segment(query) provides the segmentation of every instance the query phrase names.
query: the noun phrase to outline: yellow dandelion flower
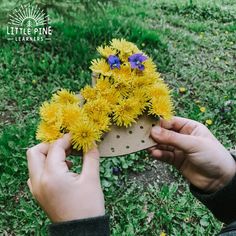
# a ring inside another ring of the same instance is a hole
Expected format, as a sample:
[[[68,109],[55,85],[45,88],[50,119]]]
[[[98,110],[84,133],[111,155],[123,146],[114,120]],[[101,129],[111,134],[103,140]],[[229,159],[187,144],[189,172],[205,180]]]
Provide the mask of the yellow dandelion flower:
[[[130,56],[135,53],[139,52],[139,50],[136,45],[132,44],[134,43],[129,42],[124,39],[113,39],[111,42],[111,47],[119,51],[119,58],[123,61],[127,61],[129,56]]]
[[[125,63],[121,65],[119,70],[118,68],[117,70],[117,68],[112,70],[112,76],[115,77],[125,77],[128,81],[131,77],[131,67],[129,63]]]
[[[103,47],[104,46],[101,46],[97,48],[97,51],[103,56],[107,58],[111,55],[115,55],[117,52],[116,50],[111,48],[112,47],[107,46]]]
[[[84,117],[84,115],[81,108],[78,105],[74,104],[67,104],[63,109],[63,127],[68,129],[69,131],[70,129],[70,127],[73,126],[77,119],[81,117]]]
[[[149,110],[149,114],[156,115],[168,120],[171,119],[172,115],[172,111],[173,109],[171,100],[169,96],[159,96],[161,97],[156,97],[152,99],[151,104]]]
[[[136,100],[137,104],[138,104],[138,108],[141,112],[142,113],[148,105],[148,102],[149,98],[145,90],[146,89],[135,88],[130,95],[129,98],[132,99]]]
[[[144,67],[145,65],[145,70],[150,71],[155,71],[155,73],[157,68],[156,65],[151,58],[144,54],[148,59],[143,62]]]
[[[93,72],[107,76],[111,76],[111,72],[109,64],[107,63],[105,59],[101,58],[103,59],[94,59],[92,62],[92,66],[91,64],[90,68]]]
[[[162,96],[168,96],[170,93],[170,91],[167,85],[163,83],[156,83],[155,85],[151,86],[147,89],[147,92],[149,96],[149,98],[156,98]]]
[[[114,113],[113,119],[115,122],[117,126],[122,126],[124,125],[126,127],[130,126],[132,123],[136,122],[135,120],[138,116],[142,114],[142,110],[140,105],[136,99],[134,98],[127,98],[129,99],[124,99],[120,101],[118,105],[114,107],[113,111]]]
[[[81,94],[82,95],[84,99],[89,101],[91,100],[95,100],[97,97],[97,93],[96,89],[95,89],[88,85],[86,85],[85,88],[82,89]]]
[[[208,119],[204,122],[208,125],[212,125],[213,123],[214,122],[210,119]]]
[[[81,149],[85,152],[94,147],[95,143],[93,142],[98,141],[100,141],[100,138],[101,134],[92,123],[83,121],[84,120],[81,121],[77,120],[77,121],[71,128],[71,133],[72,137],[71,141],[74,148],[78,150],[82,150]]]
[[[40,109],[40,113],[41,119],[50,124],[56,124],[61,125],[62,123],[62,105],[54,102],[48,103],[50,102],[45,102],[41,105]]]
[[[123,96],[127,96],[129,93],[131,89],[131,82],[124,77],[119,76],[119,77],[114,78],[114,82],[112,88],[117,89],[115,90],[120,92],[119,93]]]
[[[89,119],[90,123],[91,121],[92,123],[96,128],[98,130],[102,132],[108,132],[110,129],[110,127],[109,127],[111,123],[110,118],[109,119],[108,115],[104,114],[90,114]]]
[[[33,83],[34,85],[38,83],[37,82],[34,78],[32,81],[32,85]]]
[[[83,111],[90,117],[94,115],[99,115],[108,114],[109,110],[110,112],[110,107],[108,105],[107,101],[103,98],[99,98],[95,100],[87,103],[83,106]]]
[[[166,231],[162,231],[160,234],[160,236],[166,236],[168,235],[164,232]]]
[[[41,121],[41,122],[38,127],[36,134],[36,138],[41,141],[46,142],[50,142],[54,141],[59,138],[62,137],[63,133],[60,132],[60,126],[56,124],[46,123],[48,122]]]
[[[157,69],[155,63],[151,60],[153,59],[149,58],[143,62],[143,64],[145,68],[142,72],[143,76],[146,77],[152,77],[156,78],[157,81],[160,80],[160,73],[157,72]],[[146,57],[148,57],[147,54]]]
[[[113,87],[111,87],[111,88],[101,92],[101,97],[107,101],[107,102],[110,106],[110,109],[113,105],[117,104],[120,98],[120,92],[116,89]]]
[[[111,84],[108,79],[98,79],[95,86],[95,89],[99,91],[103,91],[111,88]]]
[[[134,44],[125,40],[126,39],[113,39],[111,42],[111,47],[116,49],[121,52],[128,52],[135,53],[139,52],[139,51],[138,47]]]
[[[201,107],[199,108],[202,113],[203,113],[207,110],[206,109],[205,107]]]
[[[63,89],[57,92],[57,93],[53,95],[52,100],[52,101],[57,102],[63,105],[64,104],[79,104],[79,100],[78,96],[77,96],[72,92],[67,91],[69,90]]]
[[[132,86],[135,88],[141,88],[149,86],[155,83],[156,82],[156,78],[152,76],[133,76],[132,79]]]
[[[180,87],[179,90],[180,93],[184,93],[188,90],[184,87]]]

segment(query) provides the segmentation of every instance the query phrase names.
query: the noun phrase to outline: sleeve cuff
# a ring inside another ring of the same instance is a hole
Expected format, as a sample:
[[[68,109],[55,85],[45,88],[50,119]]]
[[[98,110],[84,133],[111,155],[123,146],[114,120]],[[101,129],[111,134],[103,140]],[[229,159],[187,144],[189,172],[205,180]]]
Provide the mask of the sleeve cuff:
[[[48,229],[49,231],[49,235],[52,236],[108,236],[110,235],[109,224],[109,216],[105,215],[103,216],[89,218],[77,220],[63,222],[57,223],[50,224]]]
[[[191,184],[190,185],[190,190],[193,195],[200,201],[213,213],[216,218],[223,222],[228,224],[236,220],[236,174],[231,181],[224,187],[218,191],[214,193],[209,194],[202,191],[196,187]]]

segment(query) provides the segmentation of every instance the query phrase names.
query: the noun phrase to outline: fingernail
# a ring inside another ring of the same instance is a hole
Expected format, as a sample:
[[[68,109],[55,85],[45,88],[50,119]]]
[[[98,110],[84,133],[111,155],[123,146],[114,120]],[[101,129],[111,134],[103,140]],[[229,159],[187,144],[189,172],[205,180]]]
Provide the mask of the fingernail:
[[[161,127],[159,126],[155,126],[152,128],[152,132],[157,135],[159,135],[161,132]]]

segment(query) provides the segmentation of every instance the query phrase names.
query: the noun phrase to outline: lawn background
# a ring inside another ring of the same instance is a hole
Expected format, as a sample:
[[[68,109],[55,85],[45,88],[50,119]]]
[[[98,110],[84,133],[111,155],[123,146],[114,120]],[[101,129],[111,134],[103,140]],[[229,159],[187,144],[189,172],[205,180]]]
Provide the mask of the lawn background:
[[[76,92],[90,82],[91,73],[89,69],[91,59],[97,56],[96,47],[116,37],[132,41],[153,58],[166,83],[170,85],[177,115],[197,120],[204,123],[208,120],[214,122],[208,127],[227,148],[231,148],[235,145],[236,89],[236,2],[232,0],[201,1],[168,0],[140,0],[136,1],[124,0],[97,2],[64,3],[59,1],[47,1],[55,5],[47,11],[52,19],[53,33],[51,41],[28,43],[11,42],[6,39],[6,28],[7,16],[15,5],[15,1],[1,0],[0,5],[1,12],[0,51],[0,178],[0,235],[45,235],[49,221],[32,198],[26,183],[28,177],[25,153],[27,148],[37,143],[35,139],[35,131],[39,120],[38,109],[42,102],[50,98],[51,94],[62,87]],[[101,160],[101,177],[106,200],[107,213],[110,214],[112,235],[160,235],[163,231],[168,235],[215,235],[219,230],[222,224],[215,220],[206,208],[189,194],[188,187],[175,170],[159,164],[149,158],[145,151],[124,157]],[[146,175],[156,168],[160,176],[166,171],[174,177],[163,179],[153,176],[150,184],[132,177]],[[71,157],[75,165],[73,171],[80,171],[80,159]],[[179,92],[180,87],[187,88],[184,93]],[[207,111],[201,112],[200,107],[205,107]]]

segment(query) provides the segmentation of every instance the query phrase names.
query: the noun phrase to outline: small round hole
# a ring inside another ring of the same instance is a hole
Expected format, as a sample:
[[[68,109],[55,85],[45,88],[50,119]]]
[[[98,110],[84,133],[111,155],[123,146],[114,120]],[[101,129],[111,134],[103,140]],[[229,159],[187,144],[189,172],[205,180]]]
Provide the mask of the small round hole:
[[[145,140],[141,140],[142,143],[145,143]]]
[[[140,129],[143,129],[143,126],[140,126]]]
[[[132,134],[132,131],[130,129],[129,134]]]
[[[101,141],[105,140],[103,139],[105,138],[101,137]]]
[[[113,152],[116,150],[112,147],[111,150]]]
[[[129,149],[129,146],[126,146],[127,149]]]
[[[156,124],[152,124],[152,127],[156,126],[154,125]]]
[[[120,137],[120,135],[117,135],[116,138],[119,139]]]

